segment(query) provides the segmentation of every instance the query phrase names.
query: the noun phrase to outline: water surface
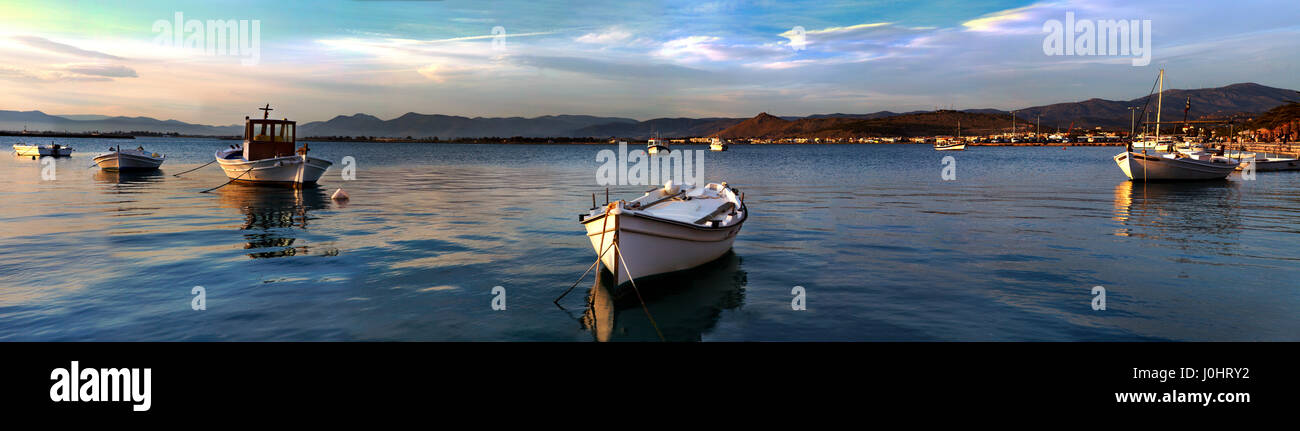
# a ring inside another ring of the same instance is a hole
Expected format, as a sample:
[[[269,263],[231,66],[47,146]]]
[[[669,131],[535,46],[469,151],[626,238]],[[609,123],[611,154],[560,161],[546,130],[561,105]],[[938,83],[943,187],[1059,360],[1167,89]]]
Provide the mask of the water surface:
[[[595,259],[576,218],[605,187],[596,184],[596,153],[608,145],[506,145],[311,143],[313,154],[336,162],[315,190],[270,189],[237,185],[199,194],[226,181],[216,166],[173,177],[210,160],[229,140],[144,138],[133,141],[66,139],[79,153],[56,161],[54,181],[42,180],[42,162],[8,155],[0,159],[0,340],[658,340],[655,329],[637,302],[615,304],[590,276],[556,306],[552,303]],[[1297,340],[1300,304],[1300,172],[1258,173],[1258,180],[1146,185],[1128,182],[1110,159],[1116,147],[1031,148],[977,147],[961,153],[937,153],[923,145],[740,145],[705,156],[706,179],[727,181],[745,192],[751,214],[729,255],[695,271],[649,283],[647,307],[665,338],[680,340]],[[168,155],[162,173],[129,175],[88,170],[93,154],[119,142]],[[956,158],[957,180],[941,181],[941,160],[947,154]],[[356,159],[356,181],[342,181],[339,163],[347,155]],[[792,287],[806,289],[808,310],[791,311]],[[1107,289],[1107,310],[1092,311],[1093,285]],[[493,286],[506,287],[507,310],[492,311]],[[190,309],[195,285],[206,289],[206,311]],[[614,187],[613,197],[634,198],[646,185]],[[328,198],[339,186],[353,197],[345,206]]]

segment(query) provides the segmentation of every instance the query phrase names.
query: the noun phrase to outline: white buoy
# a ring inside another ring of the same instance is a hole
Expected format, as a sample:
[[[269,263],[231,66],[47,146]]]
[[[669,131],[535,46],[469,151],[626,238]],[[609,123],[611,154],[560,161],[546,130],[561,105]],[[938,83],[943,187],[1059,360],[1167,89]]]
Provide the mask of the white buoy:
[[[681,188],[675,184],[670,180],[664,183],[663,192],[666,195],[673,195],[677,193]]]
[[[340,201],[344,201],[349,200],[349,196],[343,189],[339,188],[331,197],[333,200]]]

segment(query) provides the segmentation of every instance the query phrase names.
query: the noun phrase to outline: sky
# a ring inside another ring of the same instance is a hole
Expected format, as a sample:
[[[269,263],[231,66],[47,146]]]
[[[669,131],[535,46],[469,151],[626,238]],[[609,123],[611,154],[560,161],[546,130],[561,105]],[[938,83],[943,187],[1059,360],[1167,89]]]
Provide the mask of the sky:
[[[1299,90],[1300,2],[1294,1],[947,1],[456,1],[5,1],[0,7],[0,109],[63,114],[145,116],[204,124],[235,124],[267,102],[277,109],[274,114],[305,122],[364,112],[387,120],[408,112],[493,117],[581,114],[647,119],[665,117],[749,117],[761,112],[782,115],[983,108],[1009,109],[1094,98],[1129,99],[1147,94],[1159,68],[1166,69],[1166,88],[1204,88],[1246,82]],[[1135,67],[1132,55],[1048,55],[1049,21],[1066,22],[1068,12],[1077,20],[1151,23],[1150,64]],[[215,43],[222,23],[232,22],[249,30],[228,32],[224,49]]]

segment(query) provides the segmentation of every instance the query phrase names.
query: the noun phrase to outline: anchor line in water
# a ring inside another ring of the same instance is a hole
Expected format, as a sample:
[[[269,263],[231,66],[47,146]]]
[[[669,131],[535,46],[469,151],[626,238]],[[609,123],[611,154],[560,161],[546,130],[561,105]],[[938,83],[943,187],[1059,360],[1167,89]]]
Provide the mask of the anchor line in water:
[[[178,177],[183,174],[191,172],[207,166],[211,164],[216,162],[218,160],[214,160],[204,164],[198,167],[182,172],[175,174],[173,174],[174,177]]]
[[[238,176],[221,185],[199,192],[200,193],[206,193],[218,189],[227,185],[241,178],[245,175],[253,170],[252,168],[248,168],[242,173]]]
[[[611,245],[598,255],[595,261],[572,286],[552,301],[558,306],[563,307],[559,305],[558,301],[564,297],[574,289],[585,277],[588,273],[600,263],[603,257],[613,246],[612,242]],[[608,216],[602,222],[602,232],[598,244],[603,244],[603,240],[608,221]],[[604,212],[608,215],[609,208],[608,204]],[[595,198],[593,193],[593,195],[593,205]]]
[[[624,270],[627,274],[632,287],[644,311],[661,341],[666,341],[666,340],[656,322],[653,318],[633,279],[625,261],[622,257],[621,249],[618,244],[617,232],[616,231],[614,241],[615,254],[622,264]]]

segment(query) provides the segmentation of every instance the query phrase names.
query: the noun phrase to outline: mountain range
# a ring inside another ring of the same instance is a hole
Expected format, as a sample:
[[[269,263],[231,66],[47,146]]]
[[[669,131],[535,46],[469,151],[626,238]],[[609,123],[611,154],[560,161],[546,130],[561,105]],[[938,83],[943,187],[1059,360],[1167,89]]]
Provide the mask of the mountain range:
[[[900,136],[930,129],[924,124],[961,119],[964,125],[969,120],[972,133],[983,125],[991,127],[1002,117],[1010,128],[1011,112],[987,108],[950,111],[879,112],[864,114],[821,114],[802,117],[778,117],[765,113],[753,118],[662,118],[640,121],[628,118],[581,115],[551,115],[531,118],[515,117],[472,117],[411,113],[387,120],[363,113],[337,116],[329,120],[299,123],[299,137],[318,136],[435,137],[446,139],[465,137],[596,137],[645,138],[656,134],[665,138],[695,136],[755,137],[818,132],[828,135],[898,131]],[[242,125],[216,126],[140,117],[89,115],[51,115],[38,111],[0,111],[0,130],[25,130],[83,132],[139,131],[222,136],[242,134]],[[1243,82],[1216,88],[1164,91],[1163,121],[1182,120],[1184,108],[1190,99],[1189,119],[1259,113],[1300,98],[1296,91]],[[1148,104],[1147,95],[1128,100],[1093,99],[1017,109],[1015,114],[1018,124],[1032,124],[1039,120],[1043,129],[1090,128],[1099,127],[1123,130],[1129,127],[1130,107],[1146,107],[1154,121],[1154,99]],[[968,118],[956,116],[952,112],[982,115]],[[945,130],[950,126],[936,123],[931,125]],[[901,116],[896,121],[881,121]]]

